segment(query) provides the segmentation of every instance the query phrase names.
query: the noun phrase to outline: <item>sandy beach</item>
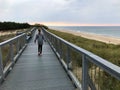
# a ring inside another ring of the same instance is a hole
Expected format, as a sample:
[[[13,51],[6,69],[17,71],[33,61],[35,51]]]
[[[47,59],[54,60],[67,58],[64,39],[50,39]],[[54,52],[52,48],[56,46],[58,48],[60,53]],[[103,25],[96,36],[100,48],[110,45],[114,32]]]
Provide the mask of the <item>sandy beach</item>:
[[[76,32],[69,30],[69,33],[67,29],[67,31],[65,30],[59,30],[59,31],[68,33],[79,36],[90,39],[99,41],[111,44],[115,44],[116,45],[120,44],[120,38],[113,37],[100,35],[96,34],[87,33],[85,32],[86,33],[82,32]]]

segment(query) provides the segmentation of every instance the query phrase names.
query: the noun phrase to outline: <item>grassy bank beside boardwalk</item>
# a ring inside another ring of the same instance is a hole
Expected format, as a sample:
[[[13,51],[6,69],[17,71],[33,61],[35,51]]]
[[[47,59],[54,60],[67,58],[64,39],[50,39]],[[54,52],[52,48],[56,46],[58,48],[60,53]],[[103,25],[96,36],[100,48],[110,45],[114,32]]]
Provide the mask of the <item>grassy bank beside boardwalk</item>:
[[[21,29],[11,30],[3,31],[5,30],[1,31],[0,32],[0,42],[6,41],[7,40],[16,36],[16,34],[22,32],[26,32],[26,34],[28,30],[28,33],[31,29],[32,28],[27,28],[25,29]]]
[[[22,29],[12,30],[4,31],[0,31],[0,43],[10,39],[16,36],[17,35],[18,35],[23,32],[24,32],[28,35],[32,35],[31,34],[30,30],[31,32],[31,28],[26,28],[28,29]],[[2,58],[3,62],[2,60],[3,64],[4,68],[7,64],[8,63],[9,63],[10,58],[9,58],[11,54],[10,53],[10,45],[12,44],[9,43],[7,44],[6,44],[0,47],[2,54]],[[15,40],[11,43],[13,43],[13,47],[14,51],[13,49],[14,53],[14,57],[17,53],[17,43],[18,45],[17,40]],[[22,43],[22,40],[20,40],[20,43]],[[19,49],[22,48],[21,46]],[[19,45],[20,45],[20,44],[19,43]]]
[[[0,36],[0,43],[9,39],[15,36],[15,34],[10,34],[6,35]]]
[[[109,44],[98,41],[93,40],[84,38],[80,36],[76,36],[72,34],[67,33],[49,29],[48,31],[49,31],[66,40],[69,42],[73,43],[74,44],[91,52],[111,62],[119,66],[120,66],[120,52],[119,54],[120,49],[120,45]],[[120,90],[120,81],[116,79],[106,72],[94,64],[93,63],[89,63],[88,65],[89,69],[88,71],[90,78],[92,81],[96,88],[96,90]],[[72,54],[71,53],[72,67],[72,71],[77,78],[81,83],[82,80],[82,68],[81,70],[82,64],[81,59],[82,59],[80,54],[76,53],[76,52],[71,50],[70,54],[71,52]],[[66,55],[66,49],[63,44],[62,47],[63,53],[65,57]],[[63,57],[61,58],[66,59],[67,58]],[[65,61],[67,60],[63,60]]]
[[[72,34],[62,32],[54,30],[49,29],[49,31],[57,35],[57,36],[61,37],[66,40],[76,45],[89,51],[107,60],[119,66],[120,66],[120,45],[109,44],[94,40],[88,39],[78,36],[76,36]]]

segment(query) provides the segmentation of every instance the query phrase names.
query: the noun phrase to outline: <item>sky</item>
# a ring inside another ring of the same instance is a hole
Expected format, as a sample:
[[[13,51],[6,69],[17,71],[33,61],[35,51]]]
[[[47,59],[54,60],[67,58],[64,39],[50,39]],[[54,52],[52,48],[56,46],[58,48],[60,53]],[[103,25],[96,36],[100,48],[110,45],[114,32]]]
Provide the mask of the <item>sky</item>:
[[[64,25],[71,26],[106,26],[110,25],[120,26],[120,0],[0,0],[0,20],[1,22],[5,21],[22,22],[27,22],[31,24],[39,23],[47,25],[60,26],[66,26]]]

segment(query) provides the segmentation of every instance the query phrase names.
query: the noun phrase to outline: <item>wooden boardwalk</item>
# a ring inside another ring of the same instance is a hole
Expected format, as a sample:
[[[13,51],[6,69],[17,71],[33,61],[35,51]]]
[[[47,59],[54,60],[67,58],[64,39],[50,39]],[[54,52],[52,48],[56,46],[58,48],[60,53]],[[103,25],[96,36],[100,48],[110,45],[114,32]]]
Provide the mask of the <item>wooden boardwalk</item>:
[[[29,43],[27,47],[18,60],[13,69],[6,78],[6,79],[0,87],[0,90],[75,90],[75,89],[72,83],[61,65],[56,56],[52,50],[47,42],[44,42],[43,48],[43,52],[42,56],[38,56],[37,53],[37,44],[34,44],[33,39],[34,41],[34,36]]]

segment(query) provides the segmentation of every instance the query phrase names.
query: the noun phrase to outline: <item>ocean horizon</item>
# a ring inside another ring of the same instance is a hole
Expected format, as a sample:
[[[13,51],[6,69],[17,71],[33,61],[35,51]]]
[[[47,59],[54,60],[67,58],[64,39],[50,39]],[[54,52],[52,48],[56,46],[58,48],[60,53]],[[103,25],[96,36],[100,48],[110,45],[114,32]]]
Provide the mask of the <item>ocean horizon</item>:
[[[87,33],[96,34],[100,35],[113,37],[120,38],[120,26],[49,26],[49,28],[57,30],[64,30],[68,31],[71,30],[69,31],[79,32],[83,32]]]

